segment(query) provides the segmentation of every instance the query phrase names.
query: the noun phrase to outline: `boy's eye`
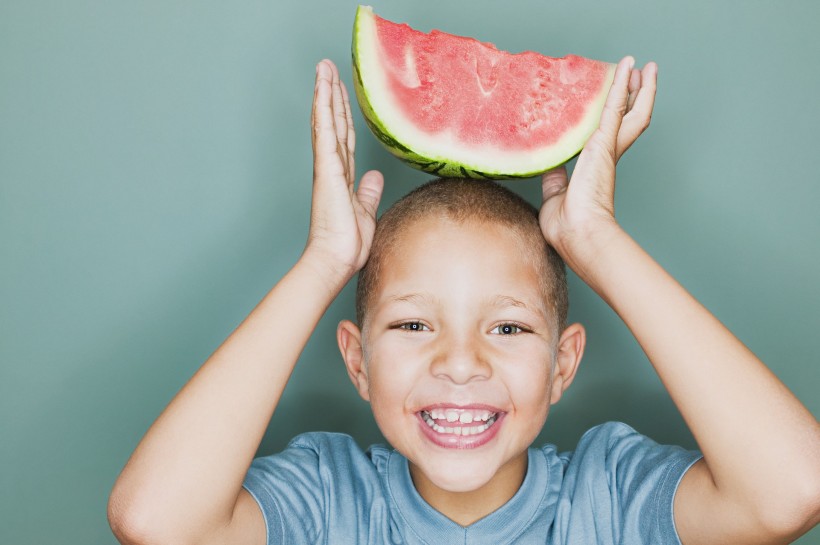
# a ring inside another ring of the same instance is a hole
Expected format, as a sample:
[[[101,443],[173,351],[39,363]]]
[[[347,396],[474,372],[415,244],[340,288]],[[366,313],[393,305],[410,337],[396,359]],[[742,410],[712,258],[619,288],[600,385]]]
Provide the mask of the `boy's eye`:
[[[429,330],[429,327],[420,322],[414,321],[412,322],[405,322],[398,325],[398,328],[411,331],[422,331]]]
[[[506,323],[498,326],[492,329],[491,332],[502,335],[512,335],[526,331],[522,327],[516,324],[510,323]]]

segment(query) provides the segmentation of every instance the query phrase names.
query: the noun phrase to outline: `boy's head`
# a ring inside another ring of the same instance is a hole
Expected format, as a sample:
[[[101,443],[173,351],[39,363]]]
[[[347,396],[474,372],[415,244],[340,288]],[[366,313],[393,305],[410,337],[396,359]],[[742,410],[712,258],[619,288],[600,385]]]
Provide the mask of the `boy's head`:
[[[350,321],[342,321],[336,334],[350,377],[362,397],[370,402],[376,421],[386,439],[408,459],[418,491],[474,492],[487,486],[519,488],[526,468],[526,450],[542,428],[551,404],[555,403],[572,380],[584,349],[584,330],[578,323],[566,328],[567,293],[564,264],[542,236],[536,210],[524,200],[493,182],[436,179],[408,194],[383,215],[378,223],[368,263],[360,273],[356,309],[361,329]]]

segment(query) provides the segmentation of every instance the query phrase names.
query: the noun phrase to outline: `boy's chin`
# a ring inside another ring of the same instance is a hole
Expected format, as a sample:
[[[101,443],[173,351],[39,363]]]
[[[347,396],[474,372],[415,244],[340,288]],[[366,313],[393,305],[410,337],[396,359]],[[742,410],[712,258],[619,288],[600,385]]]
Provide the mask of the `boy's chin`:
[[[480,489],[492,481],[498,471],[498,467],[487,460],[466,461],[462,459],[450,461],[432,460],[428,463],[414,464],[423,475],[426,480],[440,490],[453,493],[460,493],[473,492]]]

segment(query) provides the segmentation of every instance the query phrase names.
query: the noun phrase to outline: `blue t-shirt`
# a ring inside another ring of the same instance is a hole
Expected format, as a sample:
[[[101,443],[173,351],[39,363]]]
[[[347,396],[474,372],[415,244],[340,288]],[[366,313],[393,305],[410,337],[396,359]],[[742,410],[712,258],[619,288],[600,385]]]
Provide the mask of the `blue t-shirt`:
[[[553,445],[529,449],[527,473],[520,489],[503,507],[464,528],[433,509],[417,492],[411,480],[407,459],[395,450],[377,444],[363,452],[348,435],[321,432],[298,435],[280,454],[255,459],[243,484],[260,505],[267,527],[267,544],[429,544],[497,545],[508,544],[679,544],[672,513],[674,494],[684,473],[701,455],[675,446],[661,446],[622,423],[607,423],[586,431],[574,452],[558,454]]]

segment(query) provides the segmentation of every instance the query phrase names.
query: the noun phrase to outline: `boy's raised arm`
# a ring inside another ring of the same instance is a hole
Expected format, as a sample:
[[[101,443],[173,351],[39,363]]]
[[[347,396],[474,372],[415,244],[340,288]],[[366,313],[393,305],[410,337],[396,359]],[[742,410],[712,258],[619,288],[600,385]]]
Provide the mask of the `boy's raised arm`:
[[[657,67],[650,62],[642,71],[632,70],[633,59],[627,57],[620,64],[598,129],[579,157],[570,185],[562,168],[543,176],[542,232],[578,275],[612,306],[630,329],[649,358],[693,434],[705,457],[685,474],[675,498],[675,520],[683,545],[725,543],[787,543],[812,528],[820,519],[820,428],[816,419],[782,383],[753,354],[635,243],[615,222],[613,201],[616,161],[648,125],[654,100]]]
[[[251,496],[242,487],[243,480],[298,357],[321,316],[346,283],[366,262],[375,227],[375,216],[384,181],[378,172],[367,172],[354,192],[354,156],[355,140],[347,93],[332,62],[324,61],[318,64],[311,123],[314,154],[314,177],[309,241],[300,259],[180,391],[146,433],[117,480],[109,500],[109,520],[120,542],[131,544],[203,543],[264,544],[266,535],[262,515]]]

